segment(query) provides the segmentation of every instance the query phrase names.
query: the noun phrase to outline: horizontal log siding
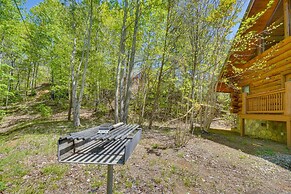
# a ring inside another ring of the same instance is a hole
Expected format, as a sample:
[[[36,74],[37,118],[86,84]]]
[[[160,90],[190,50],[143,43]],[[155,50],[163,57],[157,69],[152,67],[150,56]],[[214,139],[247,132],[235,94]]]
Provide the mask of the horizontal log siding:
[[[258,94],[251,95],[247,96],[247,113],[284,113],[284,97],[285,89],[280,89],[275,91]]]
[[[291,37],[288,37],[273,47],[264,52],[260,55],[251,60],[242,66],[246,69],[250,68],[238,78],[238,86],[241,87],[248,85],[250,86],[250,95],[260,94],[260,93],[273,91],[278,90],[284,88],[284,83],[282,83],[282,73],[289,71],[291,71]],[[237,113],[241,112],[242,108],[242,103],[231,103],[237,105],[234,107],[232,107],[233,112]],[[253,66],[257,61],[261,61],[265,61],[264,65],[262,69],[257,69]],[[237,95],[231,95],[233,102],[238,100]],[[241,98],[241,93],[238,97]],[[279,113],[283,112],[280,110]],[[250,69],[254,68],[253,70]]]

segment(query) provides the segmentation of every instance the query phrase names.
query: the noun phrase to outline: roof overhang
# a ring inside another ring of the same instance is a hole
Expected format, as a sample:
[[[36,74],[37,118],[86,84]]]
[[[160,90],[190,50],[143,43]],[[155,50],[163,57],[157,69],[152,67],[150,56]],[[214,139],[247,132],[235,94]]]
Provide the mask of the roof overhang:
[[[255,51],[246,49],[245,51],[233,52],[233,45],[229,52],[228,57],[220,74],[218,86],[221,85],[221,87],[217,87],[216,92],[230,92],[234,90],[225,83],[223,83],[223,80],[228,80],[236,83],[237,81],[234,75],[235,75],[234,67],[243,69],[245,63],[252,59],[252,53]],[[270,0],[250,0],[248,7],[243,18],[242,22],[246,21],[248,18],[253,17],[260,12],[264,12],[254,23],[251,27],[244,32],[245,34],[249,32],[255,31],[257,33],[261,33],[266,27],[269,23],[270,19],[281,0],[276,0],[271,4],[269,8],[267,7]],[[239,28],[241,30],[242,23]],[[230,80],[229,79],[230,77],[234,77]]]

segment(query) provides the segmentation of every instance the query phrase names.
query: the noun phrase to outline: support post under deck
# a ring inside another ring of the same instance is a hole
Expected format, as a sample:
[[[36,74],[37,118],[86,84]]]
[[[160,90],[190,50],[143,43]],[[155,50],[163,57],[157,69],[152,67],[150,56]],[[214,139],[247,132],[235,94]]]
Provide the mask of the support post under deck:
[[[240,118],[240,124],[239,122],[240,128],[240,132],[241,136],[244,136],[245,134],[245,119],[244,118]]]
[[[291,81],[286,81],[285,84],[285,96],[284,103],[285,101],[284,108],[284,114],[288,116],[291,116]],[[287,147],[290,148],[291,148],[291,126],[290,119],[286,121],[287,143]]]
[[[289,119],[287,122],[286,120],[286,125],[287,139],[287,146],[290,150],[291,146],[291,122]]]
[[[247,114],[247,94],[248,93],[244,92],[242,94],[242,114]],[[245,134],[245,119],[241,117],[239,117],[240,121],[240,126],[241,136],[244,136]]]

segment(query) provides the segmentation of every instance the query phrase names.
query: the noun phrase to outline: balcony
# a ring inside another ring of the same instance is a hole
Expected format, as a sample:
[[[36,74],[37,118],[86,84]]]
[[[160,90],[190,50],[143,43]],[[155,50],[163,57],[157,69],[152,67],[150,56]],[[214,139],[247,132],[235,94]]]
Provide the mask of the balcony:
[[[273,118],[270,120],[285,120],[287,115],[289,121],[291,117],[291,81],[287,81],[286,83],[285,81],[285,87],[280,89],[274,90],[268,92],[256,93],[258,94],[248,95],[247,93],[243,93],[242,96],[242,108],[241,115],[249,115],[245,117],[250,117],[251,114],[252,115],[257,118],[259,114],[260,115],[265,118]],[[277,119],[279,118],[276,116],[280,116],[281,119]]]
[[[266,92],[258,94],[246,96],[246,113],[249,114],[277,114],[283,114],[284,112],[284,105],[285,89],[280,89],[270,92]]]
[[[245,133],[245,126],[244,119],[260,120],[281,121],[286,122],[287,140],[287,146],[291,149],[291,80],[285,82],[285,87],[281,89],[274,90],[267,92],[259,93],[252,95],[247,95],[247,93],[242,93],[242,110],[240,116],[239,114],[240,119],[240,123],[241,133],[242,137]]]

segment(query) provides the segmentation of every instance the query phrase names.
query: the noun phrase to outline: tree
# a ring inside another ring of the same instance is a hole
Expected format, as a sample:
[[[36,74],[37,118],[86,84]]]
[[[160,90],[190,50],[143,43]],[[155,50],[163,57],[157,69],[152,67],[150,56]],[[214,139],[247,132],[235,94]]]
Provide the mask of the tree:
[[[121,108],[120,101],[122,102],[121,98],[120,100],[121,93],[122,95],[121,87],[123,86],[121,73],[122,70],[121,70],[125,65],[125,43],[127,30],[126,25],[127,19],[128,5],[128,1],[126,0],[124,1],[123,12],[123,21],[122,26],[120,39],[120,43],[118,57],[118,64],[116,70],[116,81],[115,100],[115,123],[118,123],[120,120],[120,110]]]
[[[115,106],[115,122],[121,121],[127,123],[128,114],[131,95],[132,77],[132,72],[134,68],[136,51],[137,39],[139,26],[139,22],[141,15],[140,1],[138,0],[135,3],[135,15],[133,31],[132,38],[131,47],[128,51],[128,57],[125,56],[126,50],[126,39],[127,29],[130,27],[126,25],[128,18],[127,14],[128,10],[128,4],[127,0],[125,0],[124,5],[124,12],[123,21],[120,40],[120,48],[117,68],[116,79],[116,83]]]
[[[74,35],[73,40],[73,46],[71,58],[71,69],[72,91],[72,97],[71,95],[72,100],[73,116],[73,120],[74,126],[79,126],[80,124],[80,110],[85,87],[86,77],[87,68],[88,66],[89,54],[91,46],[91,37],[93,10],[93,5],[92,0],[90,2],[90,7],[88,12],[89,18],[89,22],[87,30],[86,34],[85,32],[84,43],[82,53],[82,55],[79,66],[78,66],[76,71],[75,71],[76,43],[77,40],[76,35],[76,27],[74,11],[76,4],[75,0],[72,3],[72,7],[71,9],[73,22],[72,27]],[[78,91],[79,80],[78,79],[81,74],[82,76],[80,90]],[[81,73],[81,66],[84,61],[84,65],[82,75]]]
[[[140,123],[148,119],[150,129],[155,121],[167,121],[179,118],[184,121],[193,129],[197,122],[206,130],[210,122],[203,119],[213,117],[216,97],[213,92],[217,76],[230,45],[228,38],[231,28],[235,23],[241,1],[211,0],[194,1],[186,0],[162,0],[142,1],[138,0],[108,1],[45,0],[30,10],[30,14],[20,17],[26,13],[21,9],[22,1],[14,1],[18,4],[5,0],[1,5],[0,27],[1,37],[0,59],[2,66],[2,72],[3,77],[0,81],[5,91],[5,97],[1,96],[1,102],[8,104],[18,97],[23,95],[27,98],[37,93],[37,88],[43,83],[50,83],[50,102],[64,105],[69,104],[68,119],[70,120],[73,111],[73,121],[75,126],[80,126],[80,113],[81,107],[92,109],[101,116],[108,115],[118,122],[131,122],[137,116]]]
[[[167,50],[168,44],[168,37],[170,26],[170,18],[171,10],[173,5],[171,0],[168,0],[167,11],[167,17],[166,22],[165,35],[164,40],[162,57],[161,61],[161,65],[159,71],[157,82],[156,90],[155,94],[154,101],[151,112],[149,123],[149,129],[151,129],[154,117],[155,112],[156,114],[156,110],[158,107],[158,102],[160,95],[160,89],[162,80],[162,76],[166,59]]]

